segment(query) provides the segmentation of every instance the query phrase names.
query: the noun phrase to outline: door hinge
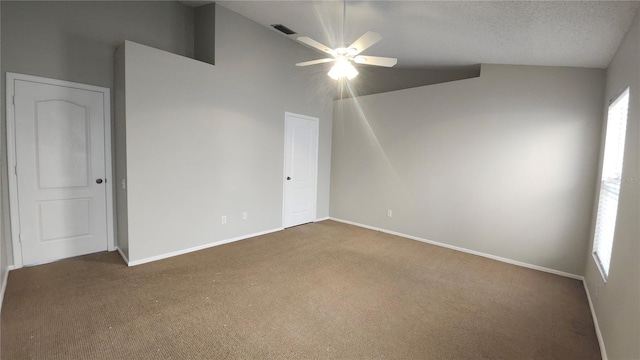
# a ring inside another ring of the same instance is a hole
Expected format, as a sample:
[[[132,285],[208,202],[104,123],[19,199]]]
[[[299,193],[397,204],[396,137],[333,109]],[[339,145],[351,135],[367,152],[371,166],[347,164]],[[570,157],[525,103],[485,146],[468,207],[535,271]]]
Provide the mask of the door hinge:
[[[13,95],[12,100],[12,104],[15,105],[15,95]]]
[[[21,234],[18,234],[19,242],[22,243],[22,241]]]
[[[14,174],[17,175],[17,165],[15,165],[14,168]]]

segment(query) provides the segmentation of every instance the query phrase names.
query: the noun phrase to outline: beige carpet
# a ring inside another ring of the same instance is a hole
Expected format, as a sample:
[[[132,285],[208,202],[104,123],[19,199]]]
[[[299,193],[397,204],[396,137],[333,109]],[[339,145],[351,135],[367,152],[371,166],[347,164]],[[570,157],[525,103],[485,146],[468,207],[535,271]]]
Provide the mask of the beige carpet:
[[[2,359],[219,359],[231,358],[298,359],[600,359],[599,349],[582,282],[330,221],[324,221],[127,269],[117,253],[101,253],[11,272],[2,310],[1,349]]]

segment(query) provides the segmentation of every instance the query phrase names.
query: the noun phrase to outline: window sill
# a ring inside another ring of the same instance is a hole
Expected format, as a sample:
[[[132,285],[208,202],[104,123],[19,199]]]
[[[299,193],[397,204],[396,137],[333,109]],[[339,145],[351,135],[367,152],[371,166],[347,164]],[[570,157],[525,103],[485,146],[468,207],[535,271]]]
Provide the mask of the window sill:
[[[601,275],[604,282],[605,282],[606,284],[608,275],[605,271],[600,261],[596,252],[592,252],[592,255],[595,263]]]

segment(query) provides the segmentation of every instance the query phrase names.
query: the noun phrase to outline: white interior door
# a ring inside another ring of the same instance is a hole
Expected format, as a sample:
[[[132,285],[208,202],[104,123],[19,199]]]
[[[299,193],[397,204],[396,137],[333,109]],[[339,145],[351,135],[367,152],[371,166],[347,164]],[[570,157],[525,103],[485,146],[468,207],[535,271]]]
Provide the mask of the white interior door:
[[[16,180],[19,221],[19,236],[23,265],[43,263],[69,257],[107,250],[107,199],[105,147],[105,107],[110,105],[102,92],[16,79],[13,82]]]
[[[318,119],[286,112],[285,119],[285,145],[284,216],[284,227],[289,227],[315,221],[316,217],[317,179],[318,135]]]

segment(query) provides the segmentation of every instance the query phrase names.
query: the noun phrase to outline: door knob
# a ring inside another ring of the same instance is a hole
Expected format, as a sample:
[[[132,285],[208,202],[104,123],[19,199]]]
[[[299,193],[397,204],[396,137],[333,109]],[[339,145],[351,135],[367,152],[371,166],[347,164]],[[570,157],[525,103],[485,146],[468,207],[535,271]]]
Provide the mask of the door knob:
[[[291,180],[291,177],[287,176],[286,180]]]
[[[101,179],[97,179],[96,182],[98,184],[100,184],[104,181]]]

